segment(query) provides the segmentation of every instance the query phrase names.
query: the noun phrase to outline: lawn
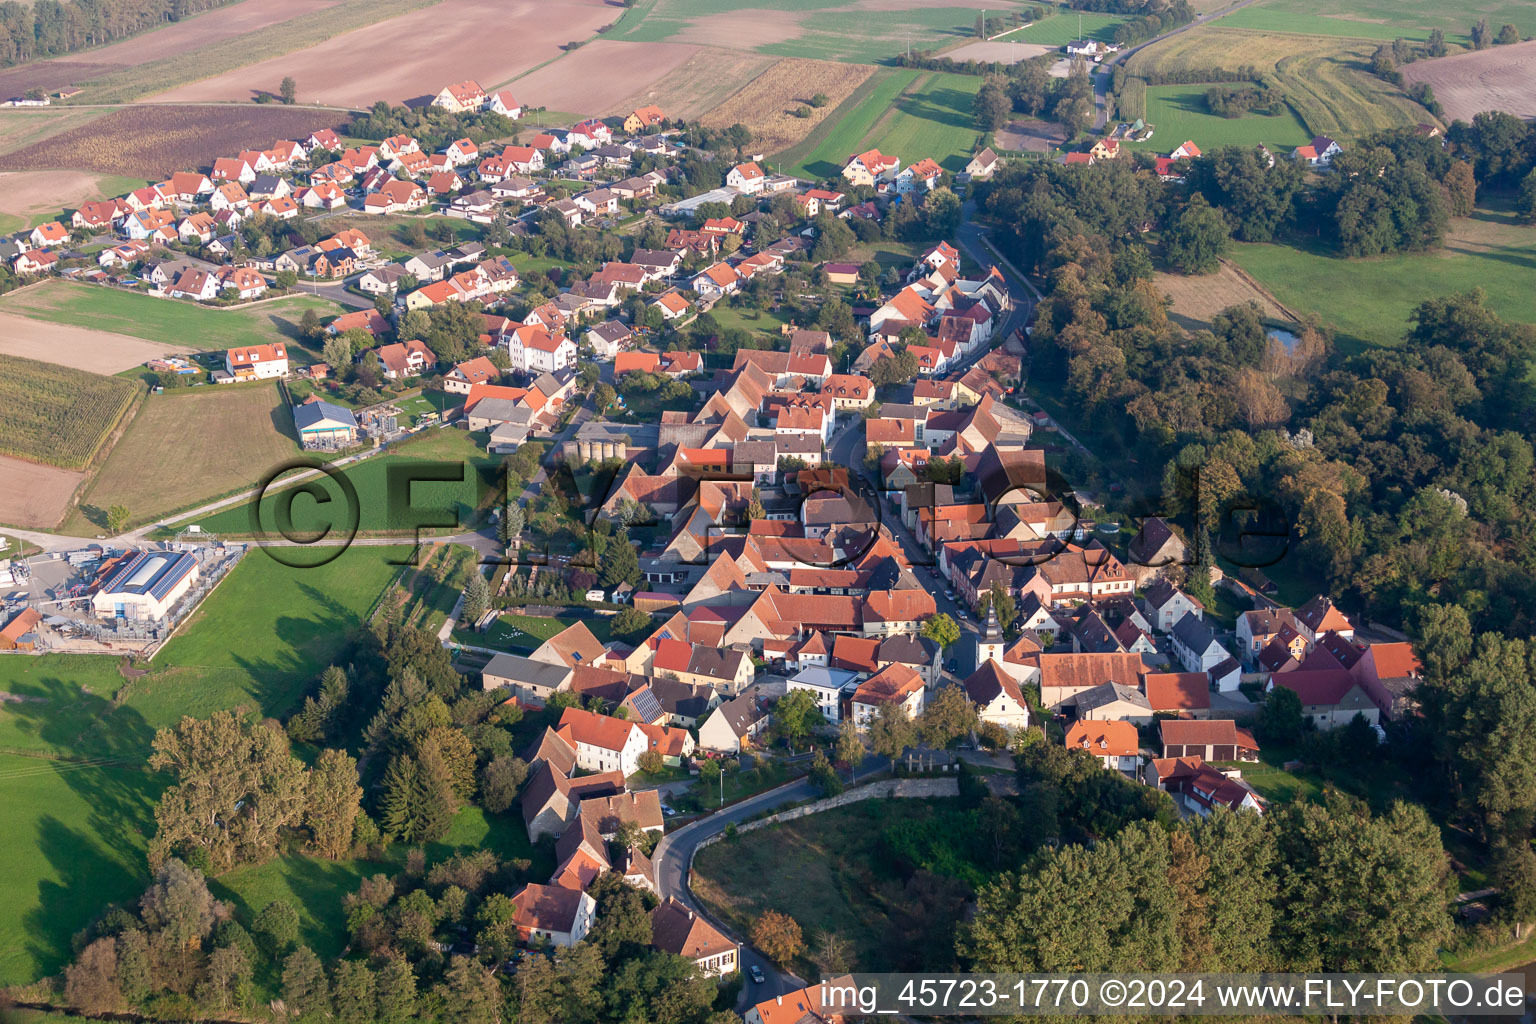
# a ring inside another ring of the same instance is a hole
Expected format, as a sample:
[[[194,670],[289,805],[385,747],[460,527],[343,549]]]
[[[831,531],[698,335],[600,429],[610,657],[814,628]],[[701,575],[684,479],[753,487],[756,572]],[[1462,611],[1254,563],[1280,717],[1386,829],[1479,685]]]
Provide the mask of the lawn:
[[[273,382],[258,385],[174,390],[149,396],[86,490],[80,507],[72,511],[63,528],[68,532],[95,531],[105,526],[105,510],[117,504],[129,509],[134,525],[154,521],[163,515],[257,485],[272,468],[299,455],[290,412]]]
[[[1210,114],[1205,103],[1206,85],[1149,86],[1146,90],[1146,120],[1155,126],[1155,138],[1143,142],[1126,144],[1135,148],[1165,153],[1185,140],[1194,140],[1203,150],[1232,145],[1249,147],[1262,143],[1279,154],[1310,141],[1311,136],[1302,121],[1288,108],[1276,116],[1253,115],[1237,118],[1226,118]]]
[[[185,714],[200,717],[242,704],[275,718],[289,711],[319,675],[345,648],[348,631],[358,626],[400,567],[390,563],[408,557],[408,547],[359,545],[322,566],[292,569],[259,550],[252,550],[208,598],[152,662],[155,672],[137,681],[126,705],[140,712],[150,727],[172,724]]]
[[[719,303],[708,312],[717,321],[721,329],[740,329],[753,333],[765,333],[778,337],[785,321],[772,312],[746,307],[733,307],[725,303]]]
[[[846,100],[823,124],[830,127],[824,132],[817,130],[802,144],[780,155],[788,173],[816,179],[835,177],[840,173],[850,154],[859,152],[858,145],[880,117],[919,76],[919,71],[903,70],[886,74],[875,74]],[[814,146],[802,155],[802,147]]]
[[[203,350],[293,341],[303,311],[312,308],[325,317],[343,311],[337,303],[315,296],[295,295],[246,308],[218,309],[113,288],[60,281],[48,281],[0,299],[0,310],[46,321],[113,332]]]
[[[137,896],[147,878],[143,852],[153,828],[152,807],[164,780],[133,764],[72,763],[39,757],[0,753],[0,784],[3,788],[6,826],[0,839],[0,860],[6,867],[0,878],[0,985],[24,984],[60,969],[70,957],[70,937],[108,903]]]
[[[896,822],[920,822],[951,801],[907,800],[870,800],[820,813],[706,847],[694,858],[692,886],[696,894],[736,932],[747,935],[755,918],[770,908],[789,914],[798,922],[808,941],[820,928],[835,932],[851,943],[853,970],[888,970],[889,946],[897,929],[892,915],[902,892],[880,838],[882,828]]]
[[[393,447],[390,452],[348,465],[342,472],[355,488],[358,496],[358,528],[361,533],[398,533],[403,540],[412,536],[412,516],[457,516],[454,532],[472,525],[483,499],[489,498],[499,460],[488,457],[478,442],[485,436],[447,428],[429,430]],[[270,492],[261,500],[260,521],[264,530],[272,530],[285,506],[292,512],[292,535],[319,533],[329,527],[336,533],[345,529],[344,503],[334,482],[309,480],[337,500],[324,503],[286,487]],[[244,502],[198,520],[205,529],[224,535],[251,535],[251,503]],[[389,496],[389,476],[403,466],[438,466],[458,479],[413,483],[407,507],[404,494]]]
[[[1336,327],[1341,344],[1352,347],[1398,344],[1409,326],[1408,317],[1413,308],[1427,299],[1482,287],[1492,308],[1511,321],[1536,322],[1536,290],[1531,289],[1531,273],[1536,267],[1536,228],[1518,224],[1510,213],[1481,207],[1471,218],[1454,220],[1442,251],[1348,260],[1278,244],[1237,244],[1229,257],[1296,313],[1314,312]]]
[[[60,968],[69,954],[69,938],[108,902],[133,896],[143,883],[143,852],[152,827],[151,806],[164,781],[142,769],[152,732],[137,709],[113,704],[112,697],[124,683],[115,657],[49,655],[0,658],[0,690],[18,698],[0,704],[0,775],[7,825],[0,837],[0,861],[7,869],[0,878],[0,986],[28,982]]]
[[[1115,29],[1128,19],[1121,16],[1104,14],[1071,12],[1050,15],[1025,27],[1005,34],[999,38],[1008,42],[1021,42],[1049,46],[1064,46],[1069,42],[1079,39],[1095,40],[1107,43],[1112,43]]]
[[[893,105],[875,124],[852,152],[873,148],[900,157],[905,166],[927,157],[934,159],[950,172],[962,172],[977,146],[980,135],[971,109],[982,80],[979,76],[941,73],[930,73],[918,79],[896,99]]]
[[[453,638],[460,643],[525,655],[536,649],[547,640],[579,621],[583,622],[597,640],[606,643],[610,638],[611,616],[597,615],[577,617],[548,617],[510,613],[499,616],[485,633],[463,630],[456,631]]]

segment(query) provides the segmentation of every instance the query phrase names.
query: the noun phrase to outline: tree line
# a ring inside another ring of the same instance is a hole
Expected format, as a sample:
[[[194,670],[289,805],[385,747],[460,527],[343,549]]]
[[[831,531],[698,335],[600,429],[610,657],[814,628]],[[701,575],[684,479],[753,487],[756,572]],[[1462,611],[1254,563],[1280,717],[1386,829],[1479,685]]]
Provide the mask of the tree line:
[[[68,54],[128,37],[143,31],[228,4],[234,0],[37,0],[29,5],[8,0],[0,5],[0,64],[10,65]]]
[[[1012,165],[977,190],[979,205],[1011,257],[1051,283],[1031,336],[1032,377],[1063,386],[1111,444],[1171,470],[1161,500],[1182,513],[1176,472],[1201,465],[1200,507],[1209,512],[1239,493],[1276,500],[1298,531],[1289,556],[1333,594],[1381,621],[1412,623],[1416,608],[1439,599],[1466,604],[1479,629],[1525,636],[1536,623],[1536,556],[1525,526],[1536,513],[1531,467],[1529,360],[1536,355],[1536,328],[1502,320],[1476,292],[1426,301],[1415,310],[1400,347],[1353,354],[1337,350],[1325,325],[1305,322],[1290,344],[1270,337],[1257,308],[1231,308],[1191,336],[1168,319],[1164,298],[1152,283],[1153,261],[1142,228],[1162,224],[1164,258],[1193,272],[1213,265],[1230,237],[1266,241],[1291,223],[1301,191],[1300,174],[1290,161],[1268,162],[1257,152],[1225,149],[1190,163],[1187,199],[1121,160],[1079,169],[1047,164]],[[1416,157],[1412,133],[1358,145],[1305,203],[1311,232],[1334,235],[1345,253],[1434,244],[1454,203],[1470,210],[1470,184],[1530,174],[1524,151],[1496,130],[1504,120],[1485,119],[1481,145],[1458,146],[1430,161]]]

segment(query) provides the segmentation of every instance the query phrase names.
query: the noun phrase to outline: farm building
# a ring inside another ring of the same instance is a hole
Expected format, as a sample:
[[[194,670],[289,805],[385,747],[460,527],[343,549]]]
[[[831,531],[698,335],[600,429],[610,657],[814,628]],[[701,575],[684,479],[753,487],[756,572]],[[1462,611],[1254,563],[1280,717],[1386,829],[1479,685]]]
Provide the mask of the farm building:
[[[92,597],[92,607],[100,618],[159,621],[164,618],[177,601],[187,592],[198,577],[197,557],[188,552],[160,552],[138,551],[124,558]]]

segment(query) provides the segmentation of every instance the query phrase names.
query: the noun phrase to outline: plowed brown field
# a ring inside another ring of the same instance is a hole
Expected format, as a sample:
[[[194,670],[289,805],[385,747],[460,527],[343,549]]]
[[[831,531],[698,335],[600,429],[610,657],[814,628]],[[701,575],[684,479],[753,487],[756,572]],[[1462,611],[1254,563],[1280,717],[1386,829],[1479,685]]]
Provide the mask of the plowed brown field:
[[[1478,112],[1501,111],[1528,118],[1536,117],[1536,40],[1411,63],[1401,68],[1405,83],[1426,82],[1432,87],[1436,98],[1444,109],[1447,120],[1471,120]]]
[[[705,126],[726,127],[735,123],[745,124],[753,133],[753,148],[767,152],[778,152],[799,142],[870,76],[874,69],[866,65],[786,57],[699,119]],[[809,100],[818,93],[826,94],[828,102],[820,108],[808,107]],[[794,117],[793,112],[802,108],[810,109],[810,117]]]
[[[177,170],[209,166],[216,157],[227,156],[248,148],[265,147],[280,139],[301,139],[316,129],[339,127],[337,113],[269,105],[242,107],[196,106],[132,106],[0,157],[0,170],[42,170],[59,168],[160,179]]]
[[[302,102],[362,108],[382,99],[399,102],[433,96],[446,84],[472,78],[489,90],[559,55],[567,42],[587,40],[599,28],[615,21],[623,8],[597,0],[446,0],[427,8],[344,33],[313,46],[259,62],[159,94],[155,101],[247,101],[260,92],[273,90],[285,75],[294,78]],[[514,92],[524,103],[555,107],[543,97],[518,87]]]

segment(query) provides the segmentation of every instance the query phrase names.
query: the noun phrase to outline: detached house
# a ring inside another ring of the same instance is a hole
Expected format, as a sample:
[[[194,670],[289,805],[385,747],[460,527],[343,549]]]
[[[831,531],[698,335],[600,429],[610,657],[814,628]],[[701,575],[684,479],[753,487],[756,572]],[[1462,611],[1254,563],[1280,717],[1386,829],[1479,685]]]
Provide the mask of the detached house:
[[[877,149],[870,150],[850,157],[842,171],[842,176],[853,186],[874,186],[880,183],[893,180],[900,169],[900,158],[883,154]]]
[[[767,178],[762,169],[754,161],[737,165],[727,174],[725,181],[726,186],[748,195],[759,193],[763,191]]]
[[[625,133],[631,135],[639,134],[647,129],[661,125],[664,120],[664,114],[660,107],[653,105],[648,105],[636,109],[626,117],[622,127]]]
[[[482,87],[474,80],[467,80],[444,87],[432,101],[432,105],[457,113],[478,110],[484,106],[488,96]]]
[[[420,375],[436,365],[436,356],[420,339],[412,339],[403,343],[394,343],[382,346],[376,352],[384,370],[384,376],[391,380]]]
[[[1086,750],[1105,768],[1135,777],[1140,767],[1139,740],[1136,726],[1127,720],[1087,720],[1074,723],[1066,732],[1065,745],[1069,750]]]
[[[515,909],[514,920],[520,940],[532,944],[547,942],[553,946],[568,948],[582,941],[588,934],[596,918],[597,908],[592,897],[580,889],[529,883],[512,899]]]
[[[724,976],[739,970],[739,946],[730,940],[675,898],[670,898],[651,911],[651,947],[656,950],[677,955],[689,960],[706,976]]]
[[[283,342],[229,349],[226,353],[225,369],[231,379],[240,381],[272,378],[286,376],[288,369],[288,358]]]

